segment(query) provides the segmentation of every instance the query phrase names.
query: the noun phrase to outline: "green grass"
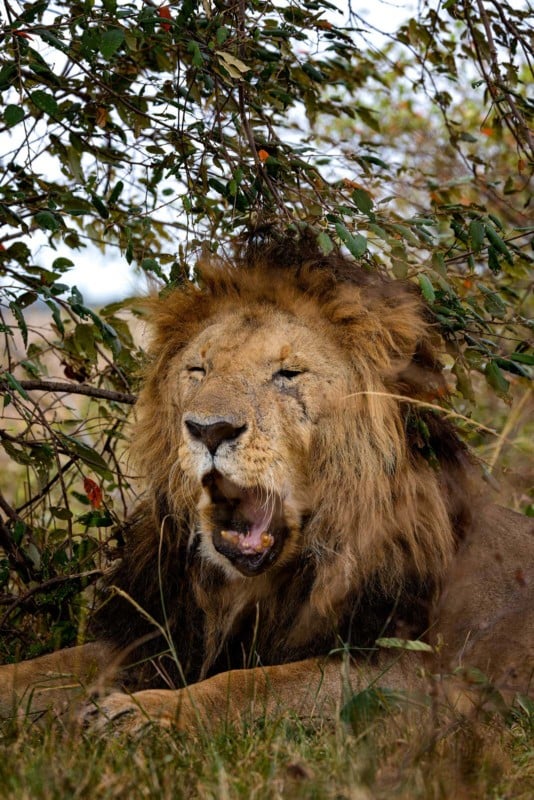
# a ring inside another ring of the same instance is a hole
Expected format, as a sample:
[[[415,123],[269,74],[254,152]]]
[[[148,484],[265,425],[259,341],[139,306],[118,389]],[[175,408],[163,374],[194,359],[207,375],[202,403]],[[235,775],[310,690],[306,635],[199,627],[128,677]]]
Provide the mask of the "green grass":
[[[113,734],[98,738],[51,723],[42,729],[23,724],[18,730],[11,724],[0,739],[0,794],[4,799],[61,800],[68,798],[128,799],[235,798],[266,800],[281,798],[320,800],[381,800],[386,798],[452,800],[493,798],[528,800],[534,795],[534,722],[525,710],[508,718],[492,717],[436,727],[430,718],[416,723],[400,714],[378,718],[356,734],[341,724],[305,724],[292,718],[265,721],[246,728],[219,731],[216,735],[191,737],[153,728],[138,742]]]

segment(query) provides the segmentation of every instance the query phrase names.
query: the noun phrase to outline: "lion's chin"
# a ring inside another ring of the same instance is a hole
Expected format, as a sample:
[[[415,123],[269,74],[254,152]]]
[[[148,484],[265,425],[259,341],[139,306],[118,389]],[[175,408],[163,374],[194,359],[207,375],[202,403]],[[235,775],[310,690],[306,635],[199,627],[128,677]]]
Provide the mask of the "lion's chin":
[[[274,564],[282,551],[288,532],[283,516],[281,499],[256,488],[242,488],[217,472],[211,472],[203,481],[204,488],[209,492],[211,502],[208,511],[209,525],[215,550],[224,557],[243,575],[251,577],[262,573]]]

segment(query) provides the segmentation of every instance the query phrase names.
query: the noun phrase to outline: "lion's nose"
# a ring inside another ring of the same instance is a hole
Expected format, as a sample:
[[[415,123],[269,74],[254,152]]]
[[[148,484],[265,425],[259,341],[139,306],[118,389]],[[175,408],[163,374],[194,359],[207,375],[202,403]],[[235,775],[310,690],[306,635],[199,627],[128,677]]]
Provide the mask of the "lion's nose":
[[[200,441],[206,446],[211,455],[215,455],[216,451],[222,442],[236,440],[246,429],[247,425],[236,425],[233,421],[226,419],[219,419],[212,422],[206,423],[191,419],[185,419],[185,425],[193,439]]]

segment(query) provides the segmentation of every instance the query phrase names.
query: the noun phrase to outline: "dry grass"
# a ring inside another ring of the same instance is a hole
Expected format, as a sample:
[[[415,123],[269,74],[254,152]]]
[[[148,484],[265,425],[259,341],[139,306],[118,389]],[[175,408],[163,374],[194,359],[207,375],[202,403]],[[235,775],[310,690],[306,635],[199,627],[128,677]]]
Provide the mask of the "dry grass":
[[[55,798],[157,798],[161,800],[185,798],[262,798],[313,798],[319,800],[380,800],[394,797],[403,800],[480,800],[484,798],[530,800],[534,793],[534,755],[533,720],[525,711],[507,719],[492,717],[437,727],[429,718],[423,725],[401,716],[378,718],[356,734],[343,725],[305,724],[289,717],[193,738],[152,728],[139,743],[112,735],[98,739],[51,724],[44,730],[27,727],[6,732],[0,743],[0,784],[3,798],[51,800]]]

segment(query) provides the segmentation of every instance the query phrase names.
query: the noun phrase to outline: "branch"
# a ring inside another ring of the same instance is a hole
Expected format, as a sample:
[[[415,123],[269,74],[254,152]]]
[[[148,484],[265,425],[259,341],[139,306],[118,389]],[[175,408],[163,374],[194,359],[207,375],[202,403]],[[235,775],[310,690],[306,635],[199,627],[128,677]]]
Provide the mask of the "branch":
[[[134,404],[137,398],[136,395],[90,386],[85,384],[67,383],[43,380],[20,380],[18,382],[23,389],[31,391],[57,392],[84,395],[95,398],[104,399],[127,404]]]
[[[22,512],[27,508],[35,504],[47,496],[54,484],[59,480],[60,472],[64,473],[75,463],[76,459],[71,457],[66,463],[62,465],[60,470],[48,482],[39,492],[21,505],[16,510],[19,515]],[[5,436],[5,434],[0,434],[1,437]]]
[[[37,586],[33,587],[20,597],[16,598],[9,606],[0,620],[0,629],[2,628],[11,614],[18,606],[26,604],[29,599],[36,594],[47,591],[54,586],[71,581],[79,581],[88,578],[95,578],[103,574],[103,570],[99,569],[95,569],[89,571],[72,575],[62,576],[57,576],[44,582]]]
[[[477,0],[478,11],[485,31],[489,54],[489,65],[493,78],[493,82],[486,77],[486,84],[493,100],[498,106],[499,102],[499,94],[503,94],[515,118],[514,121],[518,130],[519,136],[516,135],[513,127],[505,116],[505,120],[519,146],[521,137],[526,144],[531,156],[534,152],[534,141],[531,135],[528,125],[513,98],[512,93],[509,89],[507,84],[502,80],[499,68],[499,59],[493,36],[492,28],[482,0]],[[479,51],[474,36],[473,41],[483,70],[482,61],[484,57]]]

